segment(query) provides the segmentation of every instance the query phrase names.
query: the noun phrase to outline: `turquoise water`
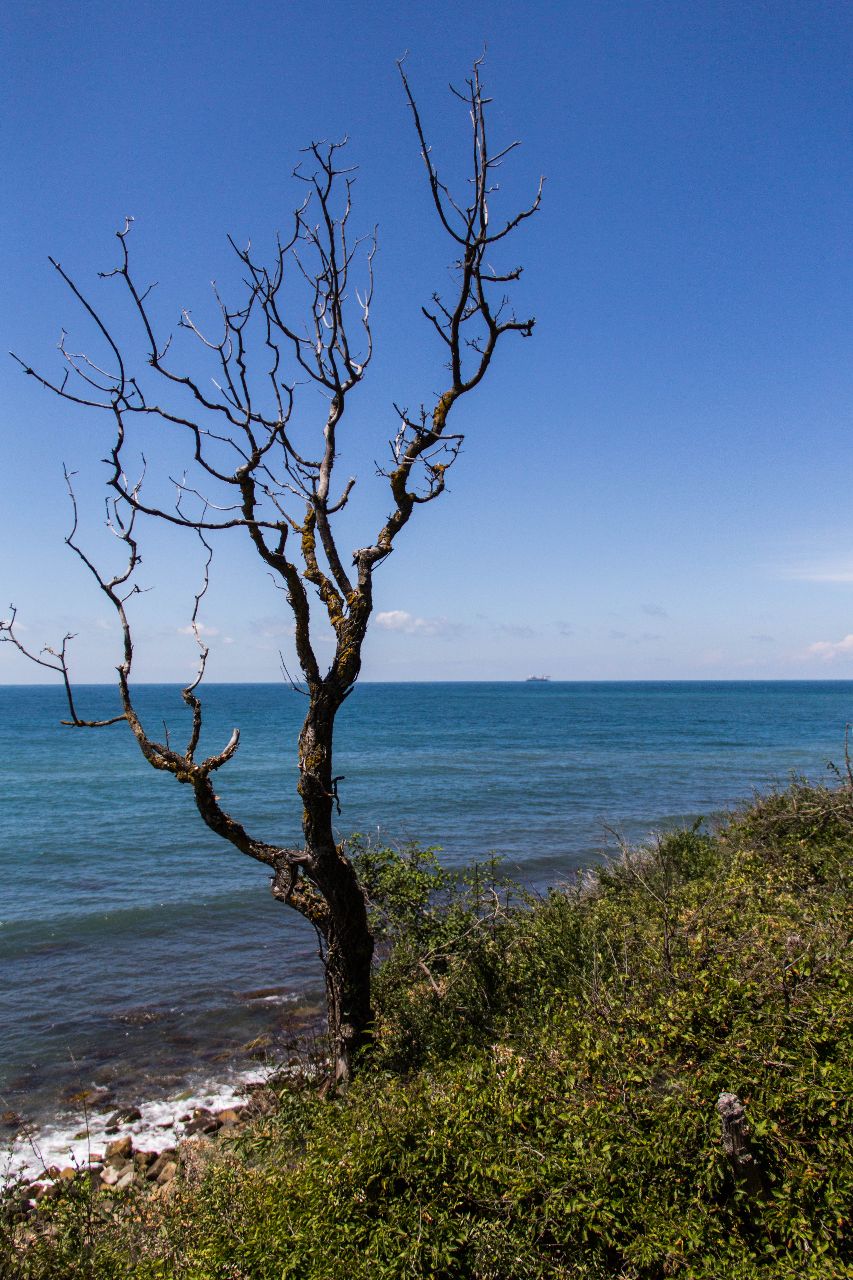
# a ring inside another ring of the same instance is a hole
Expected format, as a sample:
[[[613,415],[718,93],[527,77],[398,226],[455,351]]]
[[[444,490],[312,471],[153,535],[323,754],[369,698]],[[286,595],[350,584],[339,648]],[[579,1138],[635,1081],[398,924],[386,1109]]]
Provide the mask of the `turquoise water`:
[[[197,817],[186,789],[147,766],[124,725],[91,732],[59,727],[63,709],[59,690],[42,687],[0,687],[0,1106],[43,1117],[72,1091],[94,1081],[108,1085],[118,1097],[178,1087],[191,1073],[245,1060],[245,1043],[263,1030],[285,1040],[302,1010],[316,1009],[320,987],[314,933],[269,896],[265,869],[217,842]],[[715,815],[791,772],[825,778],[827,760],[843,760],[844,723],[853,718],[853,682],[772,683],[610,683],[361,685],[341,710],[337,740],[343,835],[355,830],[440,845],[451,867],[497,851],[531,884],[546,885],[599,858],[608,845],[605,822],[634,841],[661,827]],[[237,724],[243,740],[237,759],[218,776],[225,806],[255,834],[292,844],[300,839],[294,744],[305,700],[284,686],[222,686],[205,690],[207,744],[219,749]],[[155,737],[165,717],[177,741],[187,728],[177,688],[151,685],[138,690],[138,703]],[[94,687],[79,690],[82,714],[101,717],[114,707],[114,690]]]

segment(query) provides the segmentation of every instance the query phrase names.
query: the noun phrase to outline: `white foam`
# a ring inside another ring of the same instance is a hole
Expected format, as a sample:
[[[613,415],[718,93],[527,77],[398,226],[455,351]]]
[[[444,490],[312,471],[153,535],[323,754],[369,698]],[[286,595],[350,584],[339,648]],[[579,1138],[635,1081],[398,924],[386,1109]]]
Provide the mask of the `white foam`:
[[[200,1080],[176,1096],[137,1103],[142,1118],[129,1124],[122,1124],[117,1132],[107,1133],[106,1128],[115,1107],[109,1111],[66,1114],[49,1124],[29,1127],[14,1140],[5,1158],[0,1158],[0,1183],[23,1178],[33,1181],[43,1180],[44,1170],[51,1167],[85,1166],[104,1154],[107,1145],[118,1137],[131,1135],[136,1150],[159,1151],[174,1146],[183,1136],[187,1125],[179,1118],[201,1107],[216,1111],[243,1104],[247,1086],[254,1083],[264,1083],[273,1073],[273,1069],[256,1068],[233,1074],[225,1081]]]

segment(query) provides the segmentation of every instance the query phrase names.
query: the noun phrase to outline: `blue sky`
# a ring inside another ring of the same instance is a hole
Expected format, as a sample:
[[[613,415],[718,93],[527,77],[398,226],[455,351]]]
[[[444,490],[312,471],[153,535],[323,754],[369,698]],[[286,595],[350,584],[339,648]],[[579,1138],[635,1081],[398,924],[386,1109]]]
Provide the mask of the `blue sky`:
[[[374,365],[360,393],[348,444],[361,476],[349,540],[358,547],[374,535],[388,503],[371,467],[394,429],[393,400],[414,405],[442,387],[441,355],[418,309],[443,282],[448,253],[433,219],[394,60],[409,49],[408,72],[439,155],[458,161],[466,121],[446,91],[486,44],[495,138],[524,141],[506,185],[510,204],[548,175],[543,208],[512,248],[526,267],[517,306],[538,316],[534,340],[506,345],[487,381],[463,408],[466,444],[443,499],[419,511],[377,579],[377,614],[365,654],[364,679],[516,679],[540,671],[556,679],[853,677],[853,433],[851,429],[851,10],[846,3],[513,3],[412,5],[155,3],[17,4],[3,10],[3,134],[2,345],[50,371],[61,326],[83,347],[90,332],[46,261],[51,252],[118,317],[117,293],[94,276],[115,263],[114,230],[131,213],[140,275],[157,281],[162,315],[207,314],[210,278],[229,279],[227,234],[269,245],[299,196],[289,175],[300,148],[313,138],[350,136],[352,161],[360,166],[355,219],[366,229],[379,222]],[[4,514],[0,601],[16,603],[28,643],[42,644],[74,629],[79,680],[108,680],[119,654],[112,619],[61,543],[69,519],[60,466],[76,469],[87,535],[98,548],[103,423],[47,397],[7,358],[0,363],[0,500]],[[213,679],[274,680],[290,639],[284,603],[244,545],[220,541],[206,611]],[[143,533],[145,586],[136,617],[138,679],[183,679],[195,660],[185,628],[199,564],[194,546],[152,527]],[[40,674],[0,645],[0,682],[29,682]]]

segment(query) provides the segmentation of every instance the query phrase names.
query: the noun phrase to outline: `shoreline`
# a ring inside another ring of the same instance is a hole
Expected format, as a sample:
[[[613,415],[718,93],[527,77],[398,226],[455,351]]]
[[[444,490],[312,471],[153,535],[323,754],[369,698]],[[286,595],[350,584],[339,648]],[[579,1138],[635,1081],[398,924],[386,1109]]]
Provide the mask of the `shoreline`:
[[[193,1096],[151,1101],[94,1119],[97,1113],[84,1111],[85,1129],[66,1142],[61,1129],[22,1133],[17,1140],[19,1159],[12,1156],[0,1174],[0,1210],[28,1231],[27,1223],[42,1203],[61,1195],[73,1185],[104,1194],[103,1209],[111,1210],[113,1194],[134,1190],[155,1197],[168,1197],[175,1188],[175,1177],[187,1152],[195,1145],[233,1138],[245,1126],[274,1111],[279,1102],[275,1085],[317,1078],[317,1068],[307,1059],[275,1068],[271,1066],[260,1079],[235,1079]]]
[[[108,1090],[91,1089],[92,1097],[75,1110],[59,1113],[55,1119],[41,1124],[25,1123],[8,1144],[0,1170],[0,1185],[23,1182],[50,1185],[62,1171],[72,1168],[82,1171],[102,1164],[109,1147],[119,1139],[130,1138],[134,1150],[158,1153],[174,1148],[194,1131],[187,1128],[199,1117],[244,1107],[253,1091],[267,1086],[270,1080],[298,1067],[294,1063],[232,1072],[220,1081],[200,1079],[196,1085],[174,1094],[142,1100],[128,1106],[116,1107]]]
[[[276,1079],[313,1073],[324,1051],[325,1022],[315,1001],[294,1006],[295,997],[268,994],[269,989],[255,996],[270,1009],[270,1021],[260,1034],[227,1054],[212,1055],[197,1045],[182,1063],[164,1054],[159,1072],[153,1072],[148,1064],[134,1072],[116,1061],[107,1080],[80,1075],[75,1087],[63,1089],[39,1109],[19,1110],[0,1094],[0,1188],[22,1180],[45,1182],[45,1170],[89,1167],[98,1163],[116,1137],[130,1137],[134,1150],[158,1153],[176,1146],[194,1130],[188,1130],[194,1119],[246,1106],[250,1096]],[[14,1100],[19,1108],[26,1098]]]

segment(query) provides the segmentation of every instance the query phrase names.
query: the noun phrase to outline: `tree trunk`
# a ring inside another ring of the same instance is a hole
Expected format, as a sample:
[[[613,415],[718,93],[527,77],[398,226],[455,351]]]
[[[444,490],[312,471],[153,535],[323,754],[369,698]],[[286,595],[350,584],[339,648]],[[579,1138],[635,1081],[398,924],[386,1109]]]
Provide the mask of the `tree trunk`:
[[[373,943],[364,916],[363,894],[357,889],[362,909],[330,927],[324,959],[328,1022],[332,1067],[332,1082],[336,1088],[345,1087],[351,1080],[356,1056],[368,1043],[372,1018],[370,992]]]
[[[324,898],[329,911],[320,930],[325,941],[324,957],[328,1023],[333,1087],[344,1087],[351,1080],[355,1056],[368,1042],[372,1017],[370,996],[373,938],[368,925],[365,899],[351,864],[334,838],[333,823],[335,788],[332,772],[333,728],[340,699],[325,690],[311,694],[311,704],[299,738],[300,781],[297,788],[302,799],[307,873]]]

